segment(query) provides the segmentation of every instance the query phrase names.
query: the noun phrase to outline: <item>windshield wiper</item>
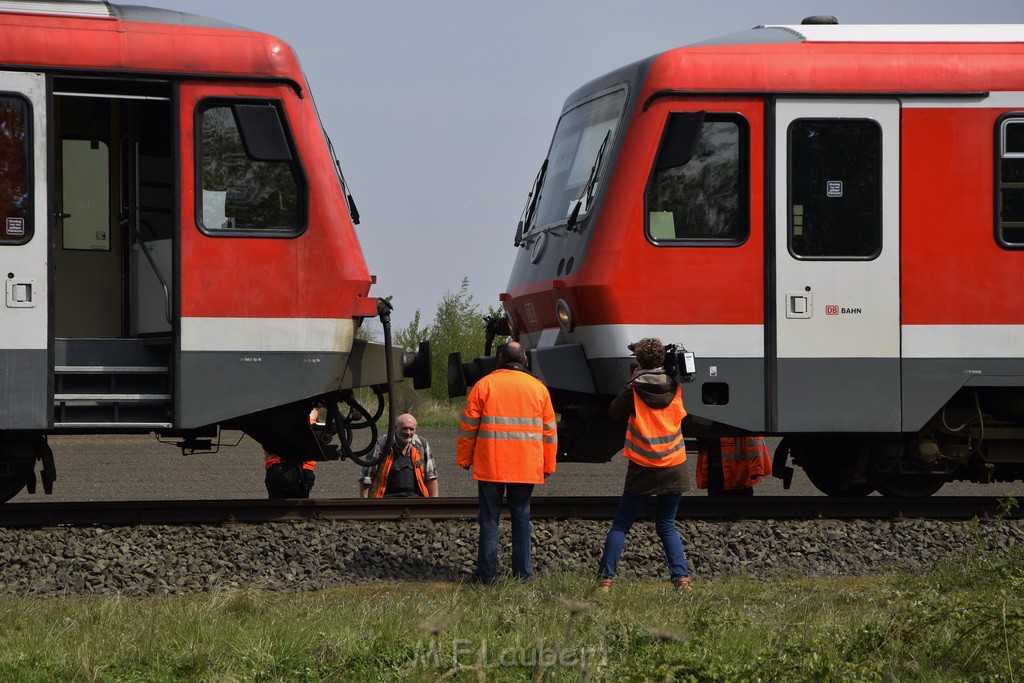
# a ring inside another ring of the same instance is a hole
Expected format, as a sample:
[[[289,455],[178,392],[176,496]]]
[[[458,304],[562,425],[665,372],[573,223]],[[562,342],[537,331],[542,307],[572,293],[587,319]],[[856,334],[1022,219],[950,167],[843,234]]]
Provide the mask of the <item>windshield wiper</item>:
[[[531,191],[528,195],[528,203],[525,208],[518,225],[514,242],[514,246],[518,247],[522,245],[524,241],[524,231],[527,230],[532,221],[538,205],[540,195],[540,191],[544,181],[549,160],[545,158],[536,177]]]
[[[329,136],[325,132],[324,135],[328,145],[331,156],[334,161],[336,168],[342,187],[343,192],[349,209],[351,219],[354,225],[360,224],[360,216],[346,180],[345,180],[341,166],[334,149],[333,144]]]
[[[590,175],[586,184],[572,211],[566,221],[566,229],[572,231],[577,222],[583,203],[585,197],[587,201],[587,210],[589,213],[593,197],[593,193],[604,154],[611,135],[611,131],[609,128],[598,150]]]
[[[360,221],[360,215],[346,181],[340,166],[340,163],[336,158],[335,163],[342,181],[343,189],[350,212],[351,219],[354,225],[359,225]]]

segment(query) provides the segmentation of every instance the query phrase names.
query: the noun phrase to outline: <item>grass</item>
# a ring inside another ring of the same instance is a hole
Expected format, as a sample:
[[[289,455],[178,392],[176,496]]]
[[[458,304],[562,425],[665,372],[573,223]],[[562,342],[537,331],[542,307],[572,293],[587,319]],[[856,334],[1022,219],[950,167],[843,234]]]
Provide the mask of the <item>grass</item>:
[[[415,404],[406,409],[416,416],[418,426],[422,427],[445,428],[453,428],[458,427],[462,409],[465,404],[465,399],[453,399],[448,402],[443,402],[427,397],[417,399]]]
[[[458,426],[462,409],[465,404],[465,397],[458,397],[444,401],[435,398],[429,392],[412,390],[411,382],[404,382],[397,385],[395,405],[397,409],[396,416],[400,413],[408,412],[416,416],[418,427],[450,428]],[[376,401],[368,390],[356,390],[355,395],[361,403],[371,409],[376,406]],[[387,412],[383,417],[384,430],[386,431]]]
[[[188,597],[134,598],[55,598],[0,597],[0,679],[18,681],[431,681],[724,680],[869,681],[1020,680],[1024,675],[1024,557],[1018,549],[1009,557],[985,554],[963,559],[921,575],[894,574],[882,577],[759,581],[735,578],[699,582],[691,594],[676,593],[666,582],[618,581],[610,594],[595,594],[590,575],[554,575],[523,584],[509,580],[486,586],[440,583],[380,583],[323,592],[286,594],[246,589]]]

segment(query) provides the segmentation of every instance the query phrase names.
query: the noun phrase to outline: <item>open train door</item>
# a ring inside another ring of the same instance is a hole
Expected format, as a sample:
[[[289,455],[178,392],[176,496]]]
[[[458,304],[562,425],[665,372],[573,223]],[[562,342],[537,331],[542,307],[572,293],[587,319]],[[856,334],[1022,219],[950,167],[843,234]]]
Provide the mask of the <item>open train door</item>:
[[[0,447],[4,444],[3,430],[41,430],[47,428],[50,420],[48,276],[48,217],[46,133],[47,129],[45,77],[41,74],[0,72],[0,228],[0,272],[4,280],[4,303],[0,308]]]
[[[899,432],[901,423],[900,385],[899,166],[900,107],[898,101],[879,99],[785,99],[777,101],[775,129],[775,336],[773,430],[783,432]]]

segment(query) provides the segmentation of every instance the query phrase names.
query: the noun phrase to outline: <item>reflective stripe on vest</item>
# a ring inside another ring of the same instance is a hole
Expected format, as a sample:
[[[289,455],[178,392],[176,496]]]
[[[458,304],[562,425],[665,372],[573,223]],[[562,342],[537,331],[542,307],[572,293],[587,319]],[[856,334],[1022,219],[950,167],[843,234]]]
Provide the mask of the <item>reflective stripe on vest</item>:
[[[481,422],[481,417],[471,418],[463,414],[460,421],[460,428],[459,435],[466,438],[475,438]]]
[[[483,416],[475,420],[463,418],[463,422],[473,426],[473,422],[483,428],[474,433],[477,439],[489,439],[537,441],[544,443],[556,443],[556,436],[552,435],[546,436],[544,432],[549,432],[556,429],[556,423],[545,423],[542,418],[532,418]],[[528,431],[516,429],[505,429],[505,427],[525,427]],[[475,436],[467,430],[462,430],[466,436]]]
[[[737,439],[727,438],[721,438],[721,449],[723,462],[727,460],[747,460],[768,457],[768,452],[766,444],[763,437],[738,437]],[[738,440],[740,448],[738,453],[735,445]]]
[[[370,497],[375,498],[382,498],[386,493],[388,478],[395,458],[393,446],[379,468],[371,490]],[[418,488],[424,498],[429,496],[423,473],[425,462],[420,453],[419,449],[410,444],[410,456]]]
[[[685,445],[681,428],[681,423],[686,414],[681,397],[681,387],[677,386],[675,395],[670,404],[663,408],[650,408],[634,391],[634,412],[628,420],[623,455],[639,465],[650,467],[672,467],[686,460]]]

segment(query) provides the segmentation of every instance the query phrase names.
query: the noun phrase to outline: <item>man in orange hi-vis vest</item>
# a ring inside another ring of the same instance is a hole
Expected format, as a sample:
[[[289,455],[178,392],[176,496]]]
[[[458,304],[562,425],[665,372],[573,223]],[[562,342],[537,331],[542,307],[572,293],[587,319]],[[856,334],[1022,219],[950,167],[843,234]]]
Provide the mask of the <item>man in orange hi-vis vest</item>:
[[[763,436],[745,436],[743,437],[726,437],[719,439],[704,439],[700,441],[695,475],[697,488],[708,489],[708,496],[754,496],[753,486],[772,474],[772,460]]]
[[[477,382],[469,394],[461,418],[457,449],[457,464],[466,470],[472,467],[474,479],[478,481],[479,507],[479,536],[477,566],[474,580],[483,583],[493,583],[497,573],[498,524],[503,496],[507,495],[511,515],[512,551],[512,575],[522,581],[532,577],[530,503],[533,487],[555,471],[557,440],[555,413],[547,388],[526,371],[526,353],[518,343],[510,342],[499,349],[499,368]]]
[[[270,499],[296,498],[308,498],[315,481],[315,470],[316,461],[286,460],[275,454],[264,451],[265,459],[265,485]],[[309,413],[309,421],[311,425],[315,424],[317,419],[317,412],[315,408]]]
[[[393,444],[376,465],[362,468],[360,479],[360,496],[364,498],[405,497],[438,497],[439,493],[436,466],[428,441],[417,433],[417,420],[413,415],[406,413],[397,417]],[[387,434],[377,440],[371,458],[375,458],[387,444]]]

